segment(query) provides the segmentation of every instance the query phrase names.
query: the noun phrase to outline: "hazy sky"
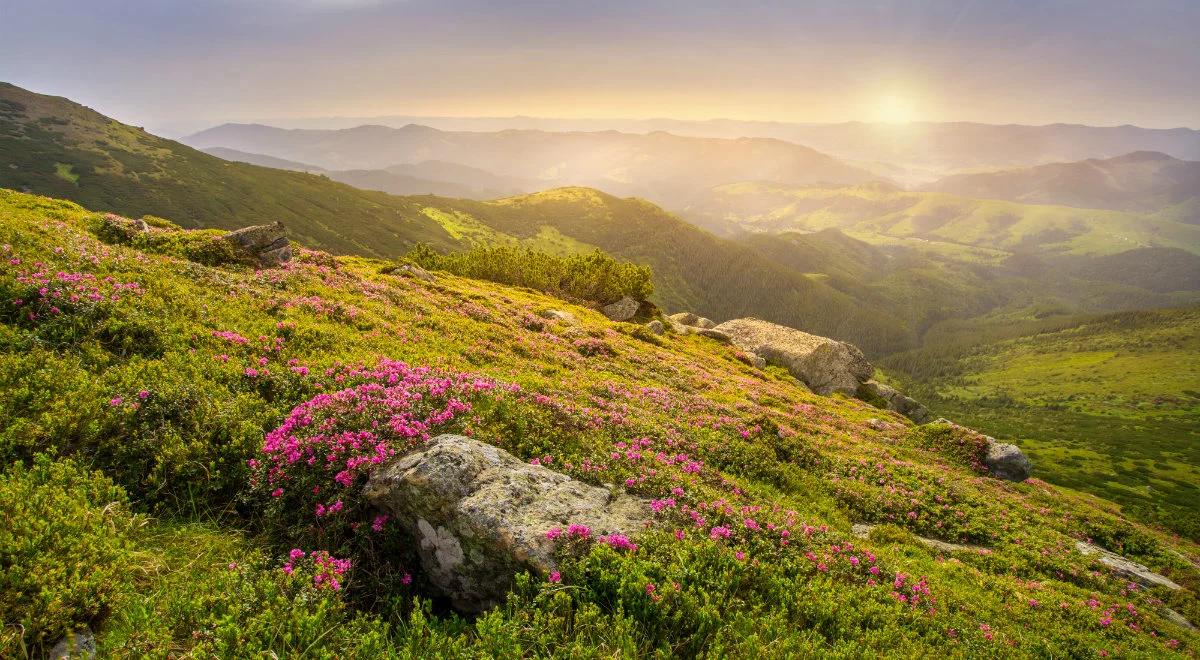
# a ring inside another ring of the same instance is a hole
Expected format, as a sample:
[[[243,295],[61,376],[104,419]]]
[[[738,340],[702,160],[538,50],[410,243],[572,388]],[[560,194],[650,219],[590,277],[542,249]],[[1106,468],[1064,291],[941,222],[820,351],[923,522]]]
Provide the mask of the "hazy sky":
[[[506,2],[432,0],[0,0],[0,79],[42,92],[65,95],[130,123],[153,126],[180,122],[275,117],[408,114],[504,116],[734,118],[827,122],[851,120],[968,120],[998,123],[1078,123],[1200,127],[1200,0],[940,1],[715,2],[710,0],[574,2],[570,0]]]

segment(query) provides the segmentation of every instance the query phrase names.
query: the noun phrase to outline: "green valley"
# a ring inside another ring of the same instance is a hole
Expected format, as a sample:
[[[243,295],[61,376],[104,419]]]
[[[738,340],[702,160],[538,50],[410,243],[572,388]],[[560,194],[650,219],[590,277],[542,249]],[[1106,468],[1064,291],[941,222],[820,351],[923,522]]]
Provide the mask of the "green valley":
[[[1200,494],[1200,307],[1081,317],[997,318],[991,322],[936,328],[926,337],[926,348],[886,358],[885,366],[896,371],[935,411],[997,436],[1017,439],[1035,460],[1046,479],[1122,503],[1129,510],[1194,538],[1200,535],[1200,521],[1195,506]]]

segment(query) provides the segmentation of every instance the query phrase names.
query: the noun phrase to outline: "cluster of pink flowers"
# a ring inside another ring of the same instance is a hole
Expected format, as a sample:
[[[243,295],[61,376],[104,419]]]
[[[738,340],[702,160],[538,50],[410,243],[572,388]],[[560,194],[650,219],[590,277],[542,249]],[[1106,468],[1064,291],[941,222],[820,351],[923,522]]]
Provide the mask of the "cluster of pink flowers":
[[[12,306],[22,310],[22,316],[31,322],[46,316],[55,316],[77,308],[117,302],[126,294],[140,295],[144,292],[137,282],[123,282],[112,276],[100,277],[92,273],[59,271],[51,272],[43,262],[35,262],[31,269],[21,270],[15,274],[16,282],[26,288],[24,293],[9,301]],[[7,262],[13,266],[21,264],[21,259],[14,257]]]
[[[341,589],[345,574],[351,568],[351,560],[334,558],[329,552],[323,550],[306,553],[297,547],[290,551],[287,562],[283,565],[282,570],[286,575],[293,575],[298,563],[307,557],[313,568],[313,586],[319,588],[326,588],[336,591]]]
[[[337,514],[345,508],[339,491],[355,484],[359,477],[403,448],[423,442],[440,427],[444,427],[470,410],[472,397],[496,389],[496,383],[470,374],[444,374],[386,359],[373,368],[347,368],[326,373],[336,382],[353,383],[350,387],[334,392],[320,394],[294,408],[282,425],[267,434],[262,449],[262,458],[249,461],[260,486],[270,489],[274,499],[291,492],[306,501],[318,518]],[[331,494],[320,500],[321,493]]]

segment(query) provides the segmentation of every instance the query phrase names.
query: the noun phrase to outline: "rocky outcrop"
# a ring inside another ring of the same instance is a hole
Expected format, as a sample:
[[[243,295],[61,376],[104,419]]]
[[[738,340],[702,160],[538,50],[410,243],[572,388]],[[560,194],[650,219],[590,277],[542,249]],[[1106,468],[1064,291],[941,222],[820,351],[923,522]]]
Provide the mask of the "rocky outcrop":
[[[628,321],[636,316],[641,306],[640,302],[628,296],[626,296],[615,302],[601,308],[602,313],[608,318],[613,321]]]
[[[872,379],[862,384],[860,392],[865,392],[868,396],[877,397],[885,402],[888,409],[899,413],[919,424],[925,424],[932,420],[932,415],[928,408],[890,386]]]
[[[647,501],[583,483],[542,466],[528,464],[494,446],[458,435],[439,435],[417,451],[385,462],[371,474],[365,492],[368,501],[391,515],[416,537],[421,563],[431,583],[464,612],[480,612],[500,603],[511,586],[515,575],[529,569],[543,574],[555,569],[554,543],[545,532],[573,524],[586,525],[593,536],[616,534],[631,536],[643,528],[651,513]]]
[[[744,318],[724,322],[716,326],[716,330],[727,334],[739,349],[759,355],[767,361],[784,367],[816,393],[824,395],[840,392],[856,397],[860,385],[869,379],[874,369],[857,347],[847,343],[807,333],[791,328],[754,318]]]
[[[987,437],[988,443],[984,462],[992,475],[1002,479],[1017,482],[1025,481],[1031,476],[1032,464],[1030,460],[1016,445],[998,442],[993,438]]]
[[[270,224],[247,227],[227,233],[222,238],[233,245],[236,250],[248,261],[262,267],[271,267],[289,261],[293,254],[283,225],[279,222]]]
[[[988,549],[981,546],[962,544],[958,544],[920,536],[914,535],[916,540],[927,547],[943,552],[972,552],[976,553],[989,551]],[[867,539],[875,525],[864,524],[860,523],[853,525],[851,531],[854,536],[863,539]]]
[[[1082,541],[1076,541],[1076,549],[1085,556],[1096,556],[1100,562],[1125,579],[1145,587],[1165,587],[1172,590],[1178,590],[1182,587],[1168,578],[1152,571],[1147,567],[1098,546]]]

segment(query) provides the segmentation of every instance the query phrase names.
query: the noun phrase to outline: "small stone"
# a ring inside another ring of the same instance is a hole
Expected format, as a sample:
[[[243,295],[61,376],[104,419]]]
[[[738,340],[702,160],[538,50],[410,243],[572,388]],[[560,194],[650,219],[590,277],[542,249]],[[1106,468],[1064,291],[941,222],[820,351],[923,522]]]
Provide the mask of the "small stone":
[[[91,629],[86,627],[69,633],[55,644],[49,652],[47,658],[54,660],[68,659],[72,660],[81,659],[89,660],[96,656],[96,639]]]
[[[576,317],[571,313],[566,311],[553,309],[546,309],[548,310],[543,310],[538,313],[542,318],[559,321],[565,323],[572,324],[576,322]]]
[[[646,324],[647,329],[655,335],[661,335],[665,333],[665,328],[662,322],[656,319],[654,319]]]
[[[1164,615],[1167,620],[1179,626],[1187,629],[1194,630],[1195,627],[1188,619],[1178,612],[1170,608],[1164,608]]]
[[[732,344],[733,341],[729,334],[712,328],[703,328],[696,331],[696,334],[706,337],[725,344]]]

